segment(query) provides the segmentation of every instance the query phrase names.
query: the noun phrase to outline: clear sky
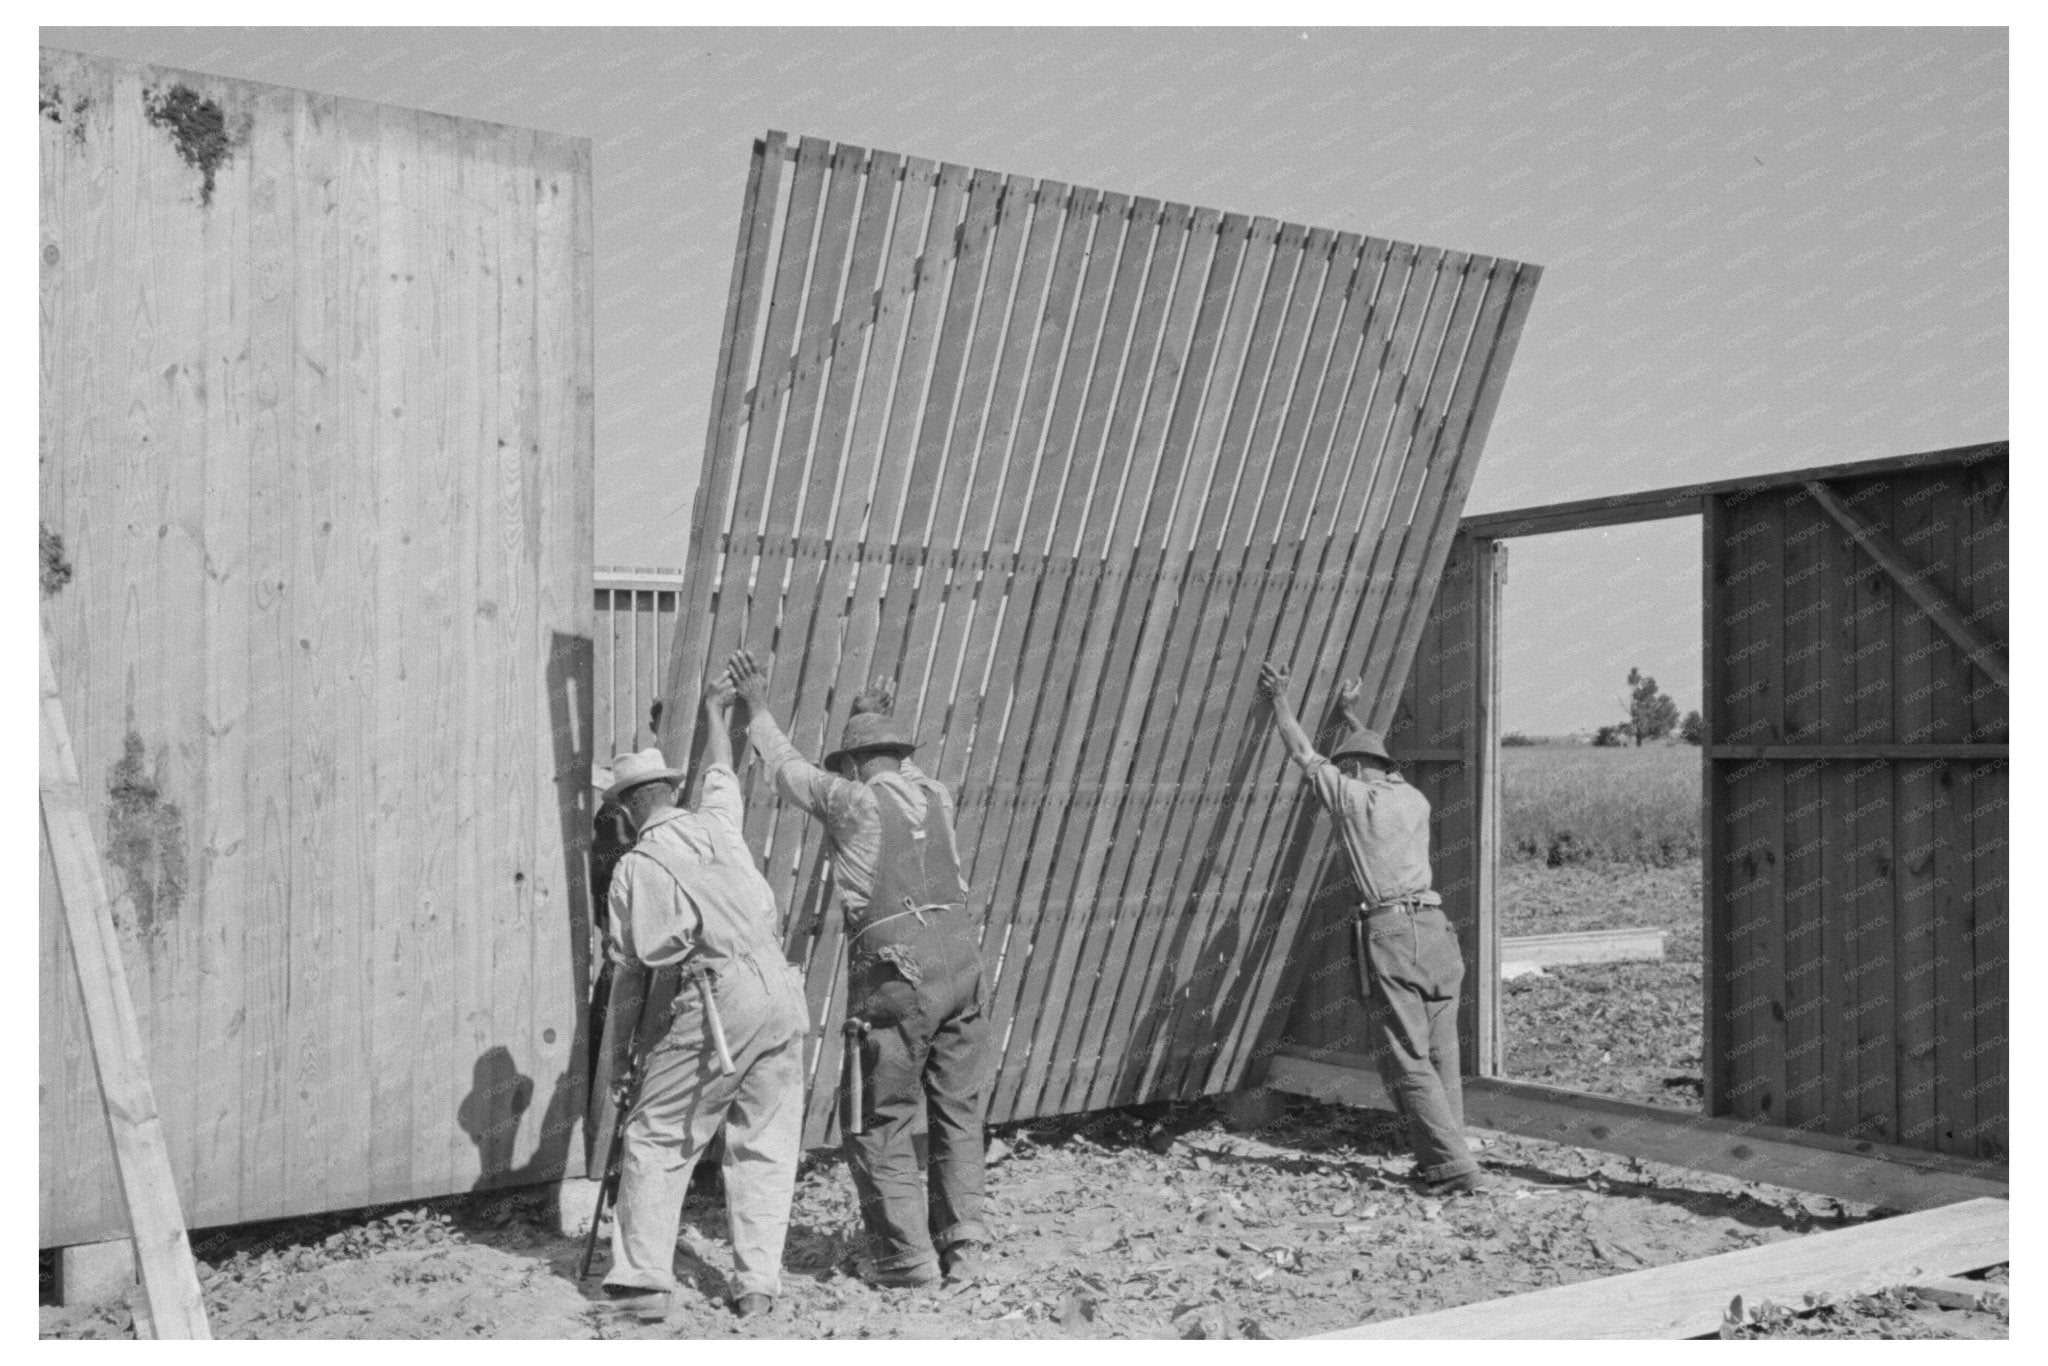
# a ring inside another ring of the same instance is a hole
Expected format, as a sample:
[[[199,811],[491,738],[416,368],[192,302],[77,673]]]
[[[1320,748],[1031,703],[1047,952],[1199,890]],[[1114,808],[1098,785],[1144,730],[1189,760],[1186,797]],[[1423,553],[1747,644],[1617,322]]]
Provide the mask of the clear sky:
[[[597,560],[605,565],[681,565],[750,139],[772,127],[1000,170],[1537,262],[1547,267],[1471,496],[1478,511],[1950,446],[2007,435],[2008,57],[2004,30],[1520,30],[132,29],[44,27],[49,45],[587,136],[595,145],[598,401]],[[1503,720],[1507,728],[1552,733],[1615,719],[1628,666],[1643,665],[1686,707],[1698,705],[1698,525],[1686,521],[1513,542],[1506,614]]]

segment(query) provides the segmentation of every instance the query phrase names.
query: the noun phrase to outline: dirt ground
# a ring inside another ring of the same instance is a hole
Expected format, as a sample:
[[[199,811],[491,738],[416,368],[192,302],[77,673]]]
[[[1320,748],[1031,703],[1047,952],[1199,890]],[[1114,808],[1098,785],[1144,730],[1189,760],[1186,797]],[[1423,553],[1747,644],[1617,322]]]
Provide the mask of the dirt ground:
[[[361,1212],[195,1236],[208,1311],[216,1336],[255,1338],[1287,1338],[1741,1248],[1859,1221],[1871,1211],[1820,1198],[1508,1136],[1477,1135],[1493,1184],[1483,1195],[1445,1201],[1412,1190],[1403,1178],[1411,1164],[1391,1117],[1290,1099],[1258,1132],[1234,1132],[1214,1101],[1005,1128],[991,1174],[992,1218],[998,1238],[984,1285],[916,1291],[873,1291],[852,1275],[859,1239],[850,1183],[836,1157],[809,1162],[800,1178],[781,1299],[768,1319],[739,1324],[725,1307],[730,1262],[723,1211],[712,1191],[693,1193],[677,1267],[686,1284],[660,1323],[630,1320],[572,1277],[578,1242],[552,1234],[540,1192],[466,1196],[428,1208]],[[1873,1316],[1853,1305],[1810,1318],[1764,1321],[1740,1334],[1894,1336],[1935,1332],[2004,1336],[2004,1318],[1975,1311],[1920,1311],[1898,1303]],[[130,1337],[132,1308],[121,1301],[40,1312],[44,1337]]]

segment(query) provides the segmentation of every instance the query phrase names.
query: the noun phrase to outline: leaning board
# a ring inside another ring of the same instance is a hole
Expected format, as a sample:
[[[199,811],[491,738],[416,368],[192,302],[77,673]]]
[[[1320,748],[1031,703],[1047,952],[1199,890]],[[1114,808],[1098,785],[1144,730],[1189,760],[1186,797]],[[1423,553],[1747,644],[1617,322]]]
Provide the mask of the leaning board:
[[[423,1197],[559,1174],[581,1109],[580,1027],[589,737],[592,389],[590,164],[587,141],[216,77],[45,50],[40,74],[40,518],[61,540],[72,571],[43,608],[183,1210],[194,1228]],[[40,946],[40,1244],[64,1245],[126,1234],[46,850]]]
[[[773,709],[806,754],[822,753],[863,682],[887,674],[926,743],[920,759],[956,792],[998,1043],[991,1121],[1222,1089],[1242,1078],[1313,894],[1338,895],[1324,823],[1290,775],[1253,682],[1261,658],[1290,662],[1306,718],[1322,717],[1341,673],[1363,673],[1372,717],[1391,722],[1539,273],[1520,263],[769,133],[753,148],[679,625],[666,682],[665,744],[688,748],[702,679],[739,645],[773,658]],[[807,967],[819,1037],[809,1136],[826,1136],[838,1063],[839,937],[818,833],[752,774],[747,832],[786,911],[788,953]]]

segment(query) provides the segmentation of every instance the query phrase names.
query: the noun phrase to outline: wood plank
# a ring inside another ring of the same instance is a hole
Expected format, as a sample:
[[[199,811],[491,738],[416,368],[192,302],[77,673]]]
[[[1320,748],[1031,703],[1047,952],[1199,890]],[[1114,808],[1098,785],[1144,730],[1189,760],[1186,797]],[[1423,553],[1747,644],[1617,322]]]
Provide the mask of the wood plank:
[[[1703,1337],[1717,1333],[1731,1302],[1797,1304],[1810,1292],[1843,1296],[1878,1291],[1936,1273],[1970,1271],[2007,1260],[2010,1210],[2003,1200],[1981,1200],[1840,1230],[1817,1233],[1705,1258],[1511,1296],[1417,1316],[1380,1321],[1318,1337],[1350,1339],[1414,1338],[1499,1339],[1519,1338],[1630,1339]]]
[[[160,1339],[211,1339],[159,1115],[96,844],[94,840],[45,629],[40,649],[41,724],[39,789],[44,839],[53,865],[83,1002],[124,1204],[149,1313],[137,1327]]]
[[[717,384],[707,416],[707,432],[692,525],[685,585],[681,593],[683,613],[662,694],[666,705],[660,745],[672,758],[680,755],[685,734],[693,737],[690,762],[695,763],[694,733],[699,721],[694,708],[688,716],[681,715],[682,700],[698,695],[707,662],[715,589],[745,416],[744,394],[760,319],[760,302],[765,286],[771,230],[779,198],[784,134],[771,130],[753,149],[738,222],[735,255],[717,365]]]
[[[1755,495],[1813,481],[1826,482],[2005,460],[2010,443],[1998,441],[1842,464],[1756,475],[1531,507],[1475,513],[1464,519],[1465,530],[1480,538],[1510,538],[1698,515],[1702,498],[1731,494]]]
[[[1828,1081],[1821,1071],[1825,965],[1827,786],[1820,763],[1805,760],[1786,763],[1783,778],[1783,870],[1784,974],[1782,984],[1785,1086],[1778,1120],[1794,1128],[1815,1123],[1827,1110],[1821,1094]],[[1831,643],[1832,628],[1820,579],[1827,571],[1824,542],[1830,525],[1809,498],[1785,497],[1784,519],[1781,727],[1784,741],[1800,745],[1822,734],[1822,655]],[[1725,747],[1710,746],[1707,760],[1712,761]],[[1716,770],[1710,761],[1704,766],[1709,781]]]
[[[1468,1077],[1463,1088],[1468,1125],[1899,1210],[1928,1209],[1958,1201],[2007,1195],[2009,1172],[2001,1162],[1952,1157],[1874,1141],[1848,1139],[1819,1130],[1799,1131],[1761,1122],[1710,1118],[1673,1109],[1504,1079]],[[1290,1093],[1367,1108],[1392,1110],[1392,1103],[1369,1060],[1328,1051],[1313,1059],[1291,1049],[1275,1054],[1263,1084]]]
[[[1703,891],[1702,996],[1702,1099],[1705,1115],[1724,1114],[1727,1079],[1728,938],[1729,922],[1724,889],[1726,884],[1726,834],[1720,788],[1706,752],[1725,726],[1726,690],[1726,503],[1716,496],[1700,501],[1702,584],[1702,707],[1705,741],[1701,763],[1702,887]]]
[[[554,1181],[572,1161],[571,1126],[586,1093],[586,1006],[592,983],[587,885],[590,814],[584,798],[592,755],[588,679],[589,597],[578,590],[594,552],[595,372],[595,279],[591,144],[585,139],[541,134],[533,139],[535,332],[539,384],[532,417],[539,439],[525,443],[521,477],[527,542],[519,546],[521,583],[534,582],[531,611],[513,617],[512,628],[533,643],[511,657],[520,670],[506,675],[506,694],[532,721],[510,759],[532,802],[512,812],[521,858],[496,874],[510,894],[498,903],[512,963],[500,966],[502,1035],[517,1054],[507,1075],[513,1094],[508,1182]],[[653,693],[638,699],[643,716]]]
[[[1705,747],[1705,758],[1717,761],[1752,762],[1866,761],[1873,760],[1918,763],[1941,760],[2001,760],[2009,757],[2009,746],[1976,742],[1920,742],[1898,743],[1814,744],[1714,744]]]
[[[1499,960],[1504,965],[1524,964],[1542,966],[1622,961],[1651,961],[1664,959],[1668,931],[1643,927],[1506,937],[1500,939]]]
[[[1929,587],[1919,568],[1880,527],[1821,480],[1809,480],[1803,487],[1883,570],[1897,586],[1922,607],[1932,621],[1957,645],[1967,659],[2000,685],[2009,685],[2009,669],[2003,651],[1977,630],[1945,597]]]
[[[1474,723],[1467,742],[1477,762],[1470,777],[1475,843],[1470,865],[1476,880],[1472,994],[1475,998],[1474,1049],[1463,1065],[1467,1072],[1496,1076],[1504,1069],[1504,1044],[1500,1022],[1500,966],[1503,956],[1498,910],[1497,887],[1504,805],[1499,754],[1501,731],[1501,606],[1508,564],[1506,548],[1497,541],[1475,542],[1478,602],[1474,620],[1477,679]]]
[[[1889,1141],[1895,1137],[1898,1082],[1894,1041],[1899,1004],[1895,996],[1893,965],[1897,951],[1896,876],[1893,775],[1888,765],[1860,765],[1851,771],[1850,841],[1844,871],[1850,879],[1843,893],[1854,920],[1855,1020],[1853,1030],[1855,1073],[1852,1135]],[[1896,738],[1900,718],[1890,672],[1895,643],[1894,626],[1904,595],[1888,573],[1868,575],[1854,590],[1852,741]],[[1866,488],[1857,510],[1887,526],[1895,509],[1895,488],[1875,485]]]
[[[1893,988],[1898,1000],[1893,1063],[1897,1089],[1895,1132],[1899,1142],[1918,1147],[1938,1147],[1941,1124],[1937,1101],[1936,901],[1937,813],[1945,803],[1938,786],[1939,763],[1892,765],[1895,831]],[[1936,735],[1939,713],[1961,711],[1938,703],[1936,676],[1939,633],[1919,605],[1901,598],[1895,600],[1895,652],[1892,659],[1895,734],[1906,740],[1928,739]],[[1899,491],[1891,532],[1943,578],[1954,577],[1953,537],[1937,515],[1938,481],[1918,479]],[[1961,734],[1963,727],[1956,724],[1942,738]],[[1940,665],[1950,664],[1944,650]]]
[[[1962,1150],[2003,1159],[2009,1144],[2009,891],[2010,802],[2008,765],[2004,761],[1964,768],[1959,798],[1967,815],[1962,846],[1967,852],[1967,921],[1970,944],[1968,976],[1956,999],[1967,1002],[1972,1026],[1958,1031],[1970,1037],[1972,1054],[1958,1074],[1967,1078],[1968,1098],[1975,1111],[1964,1132],[1972,1144]],[[1960,561],[1974,625],[1998,642],[2008,638],[2009,550],[2007,461],[2002,454],[1969,467],[1969,529]],[[2009,732],[2009,695],[2004,686],[1981,686],[1969,692],[1971,737],[2003,742]]]

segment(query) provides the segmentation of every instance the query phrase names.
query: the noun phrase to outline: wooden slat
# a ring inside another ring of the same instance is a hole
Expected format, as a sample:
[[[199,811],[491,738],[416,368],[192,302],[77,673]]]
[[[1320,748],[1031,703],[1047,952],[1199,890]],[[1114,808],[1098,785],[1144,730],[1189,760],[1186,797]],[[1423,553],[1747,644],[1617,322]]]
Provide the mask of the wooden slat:
[[[1706,758],[1717,761],[1807,764],[1812,761],[1897,761],[1920,763],[1944,760],[1979,761],[2003,760],[2010,755],[2006,745],[1975,742],[1911,742],[1905,743],[1718,745],[1706,746]]]
[[[1704,1113],[1711,1116],[1725,1112],[1727,1041],[1729,925],[1723,890],[1726,884],[1726,836],[1721,789],[1703,745],[1701,799],[1703,923],[1702,960],[1702,1097]],[[1722,643],[1724,638],[1727,515],[1724,500],[1710,496],[1701,501],[1702,616],[1702,713],[1707,747],[1717,740],[1725,724],[1726,653]]]
[[[1850,771],[1851,792],[1847,830],[1845,908],[1853,918],[1855,987],[1853,1124],[1848,1133],[1887,1142],[1895,1137],[1897,1079],[1894,1041],[1898,1008],[1892,969],[1896,951],[1895,807],[1891,766],[1858,766]],[[1894,619],[1903,595],[1888,573],[1868,575],[1853,591],[1855,606],[1848,642],[1852,640],[1851,741],[1896,739],[1899,718],[1890,667],[1895,645]],[[1858,507],[1888,525],[1895,508],[1894,488],[1872,485]]]
[[[1825,897],[1828,787],[1820,764],[1793,761],[1783,771],[1782,894],[1784,933],[1784,1092],[1777,1121],[1795,1127],[1812,1124],[1827,1111],[1822,1093],[1828,1081],[1822,1072]],[[1790,746],[1811,742],[1822,734],[1822,655],[1831,645],[1832,627],[1820,578],[1827,573],[1827,521],[1809,499],[1784,500],[1781,680],[1778,714],[1783,738]],[[1703,771],[1710,784],[1718,771],[1708,762]],[[1708,749],[1709,761],[1721,754],[1723,746]]]
[[[694,734],[697,715],[679,716],[678,699],[697,694],[706,664],[713,616],[711,598],[737,459],[748,367],[755,343],[760,298],[765,287],[771,226],[780,194],[780,165],[784,134],[772,131],[754,148],[738,224],[738,240],[719,352],[717,385],[708,414],[704,455],[692,524],[688,570],[683,593],[683,617],[662,695],[667,704],[661,741],[665,753],[680,758],[681,736]]]
[[[1611,1339],[1695,1338],[1717,1334],[1732,1299],[1748,1305],[1799,1304],[1808,1295],[1849,1296],[1889,1288],[1935,1274],[1980,1269],[2009,1259],[2009,1210],[2005,1201],[1987,1199],[1630,1273],[1465,1305],[1424,1315],[1380,1321],[1319,1337],[1349,1339],[1509,1339],[1532,1338]]]
[[[1896,836],[1894,874],[1894,989],[1898,1001],[1893,1066],[1897,1081],[1897,1141],[1917,1147],[1939,1147],[1940,1119],[1937,1094],[1936,871],[1938,814],[1946,805],[1937,786],[1940,764],[1897,764],[1892,767]],[[1897,600],[1896,647],[1892,661],[1895,734],[1905,740],[1933,739],[1942,714],[1961,710],[1937,703],[1936,669],[1951,664],[1945,653],[1936,659],[1938,633],[1924,610],[1904,599]],[[1898,498],[1890,530],[1902,544],[1913,546],[1924,567],[1946,579],[1953,578],[1953,537],[1937,516],[1936,489],[1907,487]],[[1963,732],[1957,724],[1940,737],[1946,739]]]
[[[72,956],[79,982],[125,1210],[148,1307],[146,1331],[159,1339],[210,1339],[210,1334],[130,990],[45,631],[40,649],[41,703],[39,785],[44,840],[54,869]]]

